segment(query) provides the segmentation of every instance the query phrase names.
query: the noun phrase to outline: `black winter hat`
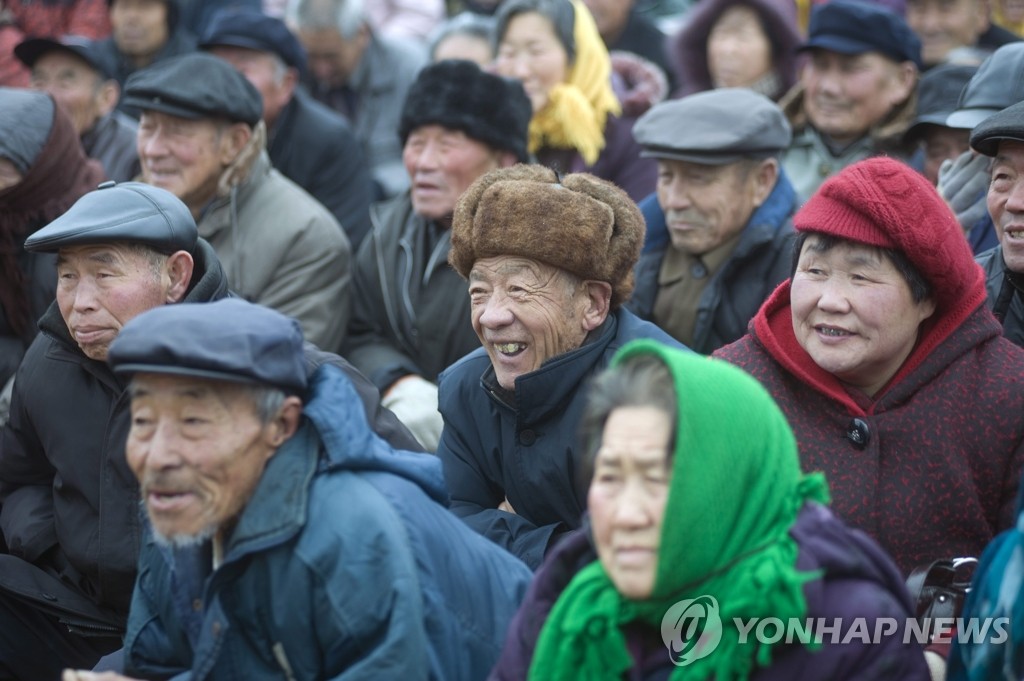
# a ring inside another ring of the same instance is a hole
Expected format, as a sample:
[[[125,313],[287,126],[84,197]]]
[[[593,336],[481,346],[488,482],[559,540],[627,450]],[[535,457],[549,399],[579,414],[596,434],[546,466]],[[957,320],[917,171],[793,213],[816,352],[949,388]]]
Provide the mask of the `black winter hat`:
[[[254,127],[262,117],[262,98],[258,90],[238,71],[224,60],[204,52],[189,52],[153,64],[130,75],[124,86],[122,103],[143,110],[152,110],[190,119],[212,118],[221,117],[233,122],[242,122]]]
[[[495,149],[511,151],[521,163],[527,161],[527,133],[532,113],[532,105],[521,84],[517,81],[484,72],[473,62],[462,60],[444,60],[424,67],[407,93],[399,126],[399,134],[403,145],[412,131],[421,126],[435,124],[449,129],[462,131],[466,135]]]

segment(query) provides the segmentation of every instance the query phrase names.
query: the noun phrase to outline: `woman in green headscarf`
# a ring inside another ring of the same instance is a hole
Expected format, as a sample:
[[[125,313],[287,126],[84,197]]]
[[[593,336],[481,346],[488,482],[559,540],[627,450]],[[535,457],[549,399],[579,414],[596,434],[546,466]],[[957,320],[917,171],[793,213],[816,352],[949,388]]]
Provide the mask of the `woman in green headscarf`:
[[[902,579],[889,557],[867,536],[840,523],[826,507],[828,492],[823,475],[801,473],[793,434],[774,401],[754,379],[731,365],[643,340],[628,344],[616,356],[610,369],[595,380],[581,426],[587,450],[594,458],[588,501],[590,526],[560,542],[540,569],[511,628],[493,679],[713,679],[717,681],[787,679],[929,679],[922,649],[913,639],[904,644],[904,626],[913,617]]]

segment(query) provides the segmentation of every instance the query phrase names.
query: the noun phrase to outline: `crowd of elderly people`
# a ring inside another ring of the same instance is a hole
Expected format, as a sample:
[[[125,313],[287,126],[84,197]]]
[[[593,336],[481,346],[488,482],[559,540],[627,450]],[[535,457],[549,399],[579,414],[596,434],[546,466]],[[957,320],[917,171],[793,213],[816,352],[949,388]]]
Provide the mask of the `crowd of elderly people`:
[[[766,0],[701,0],[678,29],[642,0],[475,0],[449,21],[442,2],[339,0],[202,3],[179,0],[49,2],[96,17],[89,38],[27,21],[26,3],[0,3],[0,19],[20,30],[12,68],[0,58],[0,681],[134,681],[142,679],[421,679],[972,680],[1024,678],[1024,489],[1024,102],[992,74],[1024,75],[1023,51],[988,23],[949,19],[960,2],[831,0],[812,9]],[[943,637],[922,614],[933,598],[911,575],[956,558],[980,559],[970,591],[949,586],[963,616],[1008,622],[1006,636],[966,636],[962,618]],[[783,636],[755,625],[779,621]]]

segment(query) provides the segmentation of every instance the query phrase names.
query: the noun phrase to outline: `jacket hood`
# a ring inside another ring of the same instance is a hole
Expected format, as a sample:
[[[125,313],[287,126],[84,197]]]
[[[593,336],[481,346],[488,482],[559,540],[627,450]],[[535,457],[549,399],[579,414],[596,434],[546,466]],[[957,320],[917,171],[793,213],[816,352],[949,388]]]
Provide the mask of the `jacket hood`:
[[[308,403],[304,406],[304,412],[319,433],[326,453],[324,465],[327,471],[347,470],[352,471],[376,471],[390,473],[404,478],[419,486],[426,494],[439,503],[447,505],[448,495],[439,458],[428,454],[395,449],[370,429],[362,404],[352,384],[339,368],[324,364],[316,371],[311,380]]]

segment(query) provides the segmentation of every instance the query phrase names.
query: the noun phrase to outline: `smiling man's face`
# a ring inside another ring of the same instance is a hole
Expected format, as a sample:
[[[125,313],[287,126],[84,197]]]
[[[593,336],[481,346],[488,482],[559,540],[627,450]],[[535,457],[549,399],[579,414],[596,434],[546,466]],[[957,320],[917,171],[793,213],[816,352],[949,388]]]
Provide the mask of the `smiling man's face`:
[[[187,545],[213,536],[232,526],[245,508],[260,480],[266,463],[274,453],[279,440],[276,422],[260,420],[254,400],[239,386],[228,382],[174,375],[141,373],[132,380],[131,426],[126,445],[127,462],[139,481],[145,507],[158,540],[173,545]]]

